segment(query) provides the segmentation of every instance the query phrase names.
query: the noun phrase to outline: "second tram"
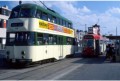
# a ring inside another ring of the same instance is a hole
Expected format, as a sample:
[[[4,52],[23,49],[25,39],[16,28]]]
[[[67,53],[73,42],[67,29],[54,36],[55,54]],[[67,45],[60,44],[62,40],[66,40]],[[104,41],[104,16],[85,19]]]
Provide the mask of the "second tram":
[[[102,36],[94,34],[88,34],[84,36],[83,39],[83,47],[82,56],[99,56],[101,54],[105,53],[106,45],[105,40]]]

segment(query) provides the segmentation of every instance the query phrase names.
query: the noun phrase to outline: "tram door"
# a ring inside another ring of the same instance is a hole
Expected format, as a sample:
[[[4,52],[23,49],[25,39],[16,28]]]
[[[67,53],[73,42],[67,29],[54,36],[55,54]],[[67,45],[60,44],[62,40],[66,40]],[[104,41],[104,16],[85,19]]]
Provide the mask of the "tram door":
[[[95,49],[95,54],[98,55],[100,51],[99,40],[95,40],[95,47],[96,51]]]
[[[59,58],[60,59],[64,58],[63,57],[63,37],[61,36],[58,37],[59,49],[59,55],[60,53]]]

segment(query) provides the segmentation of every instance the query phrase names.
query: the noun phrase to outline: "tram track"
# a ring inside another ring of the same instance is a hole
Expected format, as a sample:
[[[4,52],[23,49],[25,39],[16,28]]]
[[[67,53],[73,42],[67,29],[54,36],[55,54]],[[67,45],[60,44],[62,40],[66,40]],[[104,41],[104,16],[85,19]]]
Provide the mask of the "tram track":
[[[43,74],[46,72],[42,71],[40,71],[46,69],[47,71],[47,67],[49,70],[50,67],[54,67],[50,70],[54,70],[53,68],[57,67],[61,66],[60,67],[67,63],[75,61],[75,59],[65,59],[63,60],[52,63],[44,64],[40,66],[32,67],[31,69],[31,67],[27,69],[28,68],[22,69],[22,71],[21,72],[15,71],[17,72],[18,72],[18,73],[12,76],[11,74],[11,76],[7,76],[3,78],[1,78],[1,80],[5,80],[8,79],[9,80],[14,79],[21,80],[26,78],[37,73],[39,71],[43,73]],[[62,67],[62,68],[55,71],[54,72],[56,72],[62,69],[69,67],[70,65],[65,66],[67,67]],[[42,78],[46,77],[44,76],[40,77]],[[50,72],[50,73],[48,75],[52,73]],[[79,59],[80,59],[80,58],[79,57]],[[45,73],[45,75],[46,75],[46,74]],[[52,72],[53,73],[53,71]]]

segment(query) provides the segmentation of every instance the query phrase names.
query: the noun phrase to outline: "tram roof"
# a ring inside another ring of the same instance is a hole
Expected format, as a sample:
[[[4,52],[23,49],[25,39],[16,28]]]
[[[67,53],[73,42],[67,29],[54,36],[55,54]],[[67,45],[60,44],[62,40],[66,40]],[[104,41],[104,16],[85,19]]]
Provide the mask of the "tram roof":
[[[15,7],[16,9],[16,7],[27,6],[36,7],[43,12],[48,13],[54,16],[62,19],[69,22],[69,23],[73,23],[71,21],[66,18],[62,16],[58,13],[52,10],[49,10],[42,7],[36,4],[26,3],[24,4],[22,4]],[[13,9],[14,9],[14,8],[13,7]]]

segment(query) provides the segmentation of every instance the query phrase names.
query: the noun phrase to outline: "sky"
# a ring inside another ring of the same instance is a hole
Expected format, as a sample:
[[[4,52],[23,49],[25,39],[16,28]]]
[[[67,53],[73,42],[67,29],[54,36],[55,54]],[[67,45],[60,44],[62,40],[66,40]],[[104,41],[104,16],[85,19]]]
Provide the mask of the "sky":
[[[60,1],[44,1],[44,3],[47,7],[52,9],[57,12],[61,15],[70,20],[73,22],[73,27],[76,29],[81,30],[85,30],[85,25],[86,23],[86,27],[90,27],[94,25],[95,24],[101,25],[100,26],[101,34],[105,34],[107,35],[111,34],[116,35],[116,28],[117,30],[117,35],[120,35],[120,1],[88,1],[90,0],[86,1],[76,1],[72,0],[68,1],[63,1],[64,0]],[[19,4],[19,1],[0,1],[0,6],[2,6],[6,5],[11,9]],[[29,1],[22,1],[22,3],[32,3],[37,4],[41,6],[44,6],[39,2],[41,1],[36,1],[33,0]]]

